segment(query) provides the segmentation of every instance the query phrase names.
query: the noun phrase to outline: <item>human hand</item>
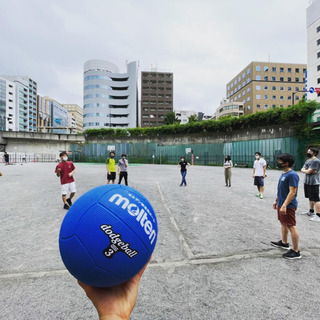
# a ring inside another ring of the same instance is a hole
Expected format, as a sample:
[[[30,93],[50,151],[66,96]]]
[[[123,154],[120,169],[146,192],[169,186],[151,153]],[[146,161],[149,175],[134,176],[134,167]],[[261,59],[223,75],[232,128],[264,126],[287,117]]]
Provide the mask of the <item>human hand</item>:
[[[149,260],[140,272],[131,279],[124,283],[117,286],[107,288],[103,288],[93,287],[86,284],[80,281],[78,281],[79,284],[84,290],[89,299],[90,299],[97,310],[100,320],[129,320],[132,311],[135,305],[137,299],[139,282],[150,260]]]
[[[277,209],[277,201],[275,200],[273,204],[273,209]]]
[[[281,214],[285,214],[286,216],[287,212],[287,207],[283,205],[282,205],[279,211]]]
[[[70,177],[74,176],[73,175],[73,172],[71,172],[67,175]]]

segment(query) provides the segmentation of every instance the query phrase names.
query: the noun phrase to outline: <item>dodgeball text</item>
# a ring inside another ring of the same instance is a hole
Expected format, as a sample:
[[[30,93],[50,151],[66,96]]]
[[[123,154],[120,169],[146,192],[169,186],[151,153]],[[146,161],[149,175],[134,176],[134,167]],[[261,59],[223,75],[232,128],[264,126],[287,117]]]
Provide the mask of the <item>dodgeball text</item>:
[[[122,207],[121,208],[125,210],[126,209],[129,214],[134,217],[136,217],[136,221],[140,222],[140,226],[144,229],[145,233],[149,236],[150,243],[151,245],[154,241],[156,237],[156,233],[153,227],[152,221],[148,219],[148,215],[145,211],[144,208],[140,208],[134,203],[130,203],[129,199],[123,197],[119,194],[114,194],[108,201],[113,202],[117,205]]]

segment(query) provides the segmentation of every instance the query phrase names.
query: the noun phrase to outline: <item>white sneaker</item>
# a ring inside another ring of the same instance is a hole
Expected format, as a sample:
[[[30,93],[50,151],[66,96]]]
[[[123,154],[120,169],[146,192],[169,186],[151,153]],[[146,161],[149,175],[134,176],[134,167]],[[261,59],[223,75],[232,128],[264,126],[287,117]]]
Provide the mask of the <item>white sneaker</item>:
[[[260,194],[260,199],[263,199],[264,198],[262,194]]]
[[[259,193],[255,195],[257,196],[255,197],[260,197],[260,193]]]
[[[311,213],[310,211],[306,212],[302,212],[299,214],[304,215],[311,216],[311,217],[315,215],[315,213]]]
[[[320,222],[320,217],[316,215],[315,216],[309,219],[309,221],[318,222]]]

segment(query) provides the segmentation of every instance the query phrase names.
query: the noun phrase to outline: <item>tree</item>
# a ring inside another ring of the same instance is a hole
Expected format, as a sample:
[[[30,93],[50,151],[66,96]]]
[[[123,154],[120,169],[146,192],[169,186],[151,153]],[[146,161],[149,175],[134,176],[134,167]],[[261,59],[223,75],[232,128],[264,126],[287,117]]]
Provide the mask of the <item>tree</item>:
[[[180,120],[176,117],[174,112],[172,111],[173,112],[169,112],[166,116],[163,123],[164,125],[168,125],[178,123],[180,123]]]
[[[199,121],[198,118],[198,116],[194,114],[192,116],[191,114],[188,118],[188,123],[194,123]]]

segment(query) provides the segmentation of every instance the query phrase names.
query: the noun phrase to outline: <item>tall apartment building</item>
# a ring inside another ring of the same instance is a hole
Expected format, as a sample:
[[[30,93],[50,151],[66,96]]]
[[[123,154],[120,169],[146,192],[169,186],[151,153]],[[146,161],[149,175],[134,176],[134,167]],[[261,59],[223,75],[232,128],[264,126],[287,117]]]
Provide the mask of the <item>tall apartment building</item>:
[[[305,85],[306,64],[277,63],[273,62],[251,62],[248,66],[236,75],[226,86],[226,97],[232,102],[242,102],[244,107],[244,114],[250,114],[259,111],[271,109],[277,107],[287,107],[297,103],[300,98],[304,95]]]
[[[84,129],[99,128],[133,128],[138,126],[138,106],[137,83],[137,63],[133,62],[127,63],[127,73],[120,73],[117,66],[110,62],[102,60],[89,60],[84,65],[84,76],[83,117],[83,125]]]
[[[16,114],[16,87],[15,83],[0,77],[0,131],[16,131],[17,125],[19,119]]]
[[[17,76],[1,75],[2,91],[3,92],[5,86],[6,90],[5,97],[2,93],[2,101],[6,101],[6,113],[5,117],[6,122],[5,131],[21,131],[36,132],[37,106],[37,83],[28,77],[26,76]],[[2,115],[2,117],[2,123],[4,120]],[[4,107],[2,107],[3,111]]]
[[[173,111],[173,73],[161,72],[141,72],[141,119],[141,127],[152,127],[159,126],[163,125],[164,118],[168,113]]]
[[[79,105],[75,104],[62,104],[63,107],[66,108],[67,112],[72,115],[75,119],[75,127],[76,133],[80,133],[83,132],[83,110]]]
[[[308,90],[310,87],[319,88],[320,86],[320,0],[313,0],[311,4],[308,6],[306,11],[307,15],[306,26],[307,24],[307,72],[308,78],[307,77],[308,86],[307,84]],[[307,98],[311,100],[315,100],[320,101],[320,97],[318,97],[318,93],[316,91],[313,93],[307,92]]]

